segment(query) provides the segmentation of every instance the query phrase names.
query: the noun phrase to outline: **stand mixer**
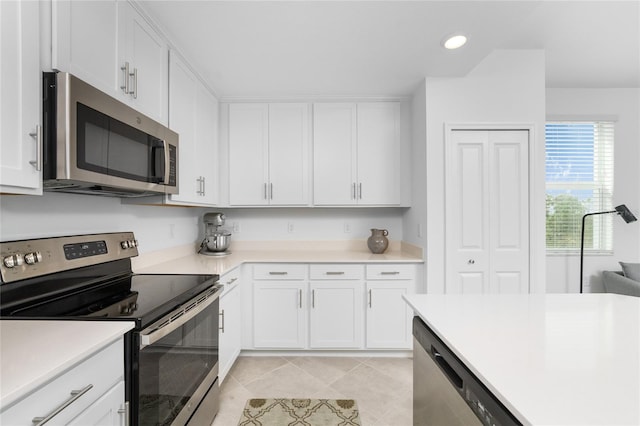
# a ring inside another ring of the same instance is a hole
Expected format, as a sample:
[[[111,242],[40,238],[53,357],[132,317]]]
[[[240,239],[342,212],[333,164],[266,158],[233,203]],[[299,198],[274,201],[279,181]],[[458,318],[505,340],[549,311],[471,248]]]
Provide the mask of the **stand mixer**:
[[[205,235],[198,252],[200,254],[215,256],[223,256],[231,253],[227,250],[230,244],[231,233],[221,228],[225,224],[226,216],[222,213],[217,212],[215,213],[206,213],[203,217]]]

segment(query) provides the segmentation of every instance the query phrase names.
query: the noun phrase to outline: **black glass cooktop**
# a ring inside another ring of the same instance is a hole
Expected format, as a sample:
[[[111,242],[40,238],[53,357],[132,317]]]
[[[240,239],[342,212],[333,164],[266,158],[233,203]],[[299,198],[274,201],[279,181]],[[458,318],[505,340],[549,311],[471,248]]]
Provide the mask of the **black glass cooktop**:
[[[0,286],[0,316],[15,318],[75,318],[130,319],[135,320],[137,329],[145,327],[180,305],[214,285],[218,279],[218,275],[146,274],[133,274],[115,262],[110,262],[117,265],[107,264],[74,270]]]

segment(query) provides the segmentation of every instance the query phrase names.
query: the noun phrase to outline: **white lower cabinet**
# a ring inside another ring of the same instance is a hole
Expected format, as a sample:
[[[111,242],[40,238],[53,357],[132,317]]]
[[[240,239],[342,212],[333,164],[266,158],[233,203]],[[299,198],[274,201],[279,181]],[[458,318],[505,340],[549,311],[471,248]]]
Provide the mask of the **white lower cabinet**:
[[[219,379],[221,383],[223,381],[235,362],[241,350],[242,336],[242,329],[241,292],[239,282],[238,283],[240,268],[236,268],[235,270],[220,277],[220,282],[226,287],[220,299],[219,338]]]
[[[329,348],[356,349],[361,348],[363,343],[363,306],[362,302],[363,288],[363,283],[358,281],[331,280],[326,282],[310,282],[311,300],[311,307],[309,313],[309,348]]]
[[[124,385],[124,340],[120,339],[72,367],[64,373],[29,394],[9,408],[0,413],[0,425],[29,425],[38,423],[50,416],[47,425],[119,425],[127,423],[126,417]]]
[[[261,264],[253,266],[252,309],[250,313],[253,341],[244,347],[256,349],[303,349],[346,350],[375,349],[400,350],[411,349],[411,311],[402,298],[403,294],[415,292],[416,274],[415,265],[387,264],[313,264],[309,265],[293,264]]]
[[[119,426],[127,423],[124,417],[128,412],[123,406],[122,400],[125,390],[125,385],[124,381],[120,381],[117,385],[113,386],[110,390],[70,422],[67,426]]]
[[[366,347],[372,349],[412,349],[412,332],[411,327],[412,311],[408,305],[401,297],[405,294],[415,293],[415,267],[411,265],[367,265],[366,270],[367,280],[366,284],[367,296],[366,325]]]
[[[259,348],[277,348],[302,349],[306,347],[307,282],[266,281],[264,282],[254,282],[254,316],[253,320],[254,338],[254,347]]]

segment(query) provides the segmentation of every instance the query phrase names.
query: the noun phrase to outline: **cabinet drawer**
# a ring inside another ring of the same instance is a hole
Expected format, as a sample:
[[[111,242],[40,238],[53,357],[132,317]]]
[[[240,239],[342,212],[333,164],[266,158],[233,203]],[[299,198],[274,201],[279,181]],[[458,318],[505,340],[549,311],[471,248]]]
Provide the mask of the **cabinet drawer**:
[[[351,280],[362,279],[364,276],[364,270],[362,265],[350,264],[312,264],[310,267],[310,279],[315,280]]]
[[[116,384],[124,379],[123,342],[120,338],[119,340],[89,357],[43,386],[32,392],[7,410],[0,414],[0,423],[8,425],[30,425],[35,417],[46,417],[69,401],[70,403],[51,419],[51,424],[65,424],[91,405]],[[83,391],[75,398],[71,392]],[[124,402],[124,392],[121,397]]]
[[[279,264],[271,263],[269,264],[259,264],[253,266],[253,278],[257,280],[304,280],[307,276],[307,264]]]
[[[371,280],[392,280],[396,279],[400,280],[413,279],[415,278],[415,266],[410,264],[406,265],[394,264],[373,264],[371,265],[366,265],[366,279]]]
[[[237,267],[232,270],[220,276],[219,282],[224,286],[225,291],[228,289],[237,285],[240,278],[241,267]]]

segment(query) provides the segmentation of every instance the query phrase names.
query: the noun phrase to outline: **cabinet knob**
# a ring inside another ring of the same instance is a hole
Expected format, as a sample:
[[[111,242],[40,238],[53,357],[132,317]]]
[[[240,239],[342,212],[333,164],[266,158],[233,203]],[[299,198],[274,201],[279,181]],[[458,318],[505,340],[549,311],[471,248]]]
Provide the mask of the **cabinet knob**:
[[[475,264],[475,260],[473,259],[469,259],[467,263],[471,265]]]

